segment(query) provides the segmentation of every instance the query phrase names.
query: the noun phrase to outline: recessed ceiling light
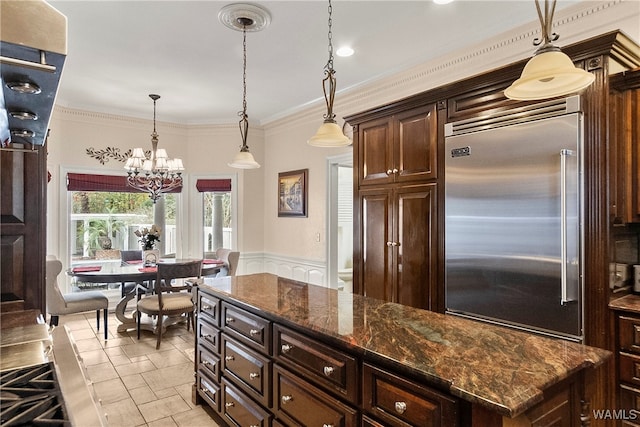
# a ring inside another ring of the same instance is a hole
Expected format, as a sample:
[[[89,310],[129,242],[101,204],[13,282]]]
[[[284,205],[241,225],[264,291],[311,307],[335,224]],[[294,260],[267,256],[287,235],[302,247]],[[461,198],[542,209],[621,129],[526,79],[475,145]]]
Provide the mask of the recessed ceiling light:
[[[354,54],[354,50],[350,47],[346,46],[344,46],[337,49],[336,54],[341,57],[348,57],[353,55]]]
[[[433,0],[434,3],[439,5],[446,4],[453,2],[455,0]]]

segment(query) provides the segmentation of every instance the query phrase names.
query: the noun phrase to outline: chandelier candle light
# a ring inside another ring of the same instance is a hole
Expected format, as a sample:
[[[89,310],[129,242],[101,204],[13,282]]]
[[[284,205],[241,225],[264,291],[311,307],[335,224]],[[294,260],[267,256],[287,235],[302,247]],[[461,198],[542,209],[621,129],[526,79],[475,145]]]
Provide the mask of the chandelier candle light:
[[[559,35],[552,32],[552,26],[553,16],[557,0],[545,0],[544,17],[540,5],[539,0],[535,0],[537,11],[541,26],[542,37],[533,40],[534,46],[542,45],[524,67],[520,78],[507,88],[504,93],[507,98],[518,100],[541,100],[566,95],[583,89],[589,86],[595,79],[594,75],[580,68],[575,67],[571,59],[551,42],[558,40]]]
[[[153,132],[151,135],[152,149],[148,158],[142,148],[134,148],[131,158],[128,158],[125,164],[125,168],[128,172],[127,183],[132,187],[148,193],[154,204],[162,194],[172,191],[181,187],[183,183],[183,179],[181,175],[184,169],[182,160],[178,158],[174,159],[169,159],[165,149],[158,149],[158,135],[156,131],[156,102],[161,96],[154,94],[148,95],[153,101],[154,105],[153,126]]]
[[[329,58],[324,71],[325,77],[322,82],[325,101],[327,108],[327,112],[324,116],[324,122],[320,127],[315,135],[308,140],[308,145],[319,147],[339,147],[346,146],[351,144],[351,140],[345,136],[341,129],[336,122],[333,107],[336,89],[336,84],[335,71],[333,67],[332,23],[332,7],[331,0],[329,0],[328,11],[329,16],[328,21],[328,44]]]
[[[266,27],[270,22],[271,18],[269,12],[265,9],[256,5],[248,4],[231,4],[222,8],[218,16],[219,20],[226,26],[232,29],[242,31],[243,33],[243,109],[238,114],[240,117],[239,125],[242,141],[242,145],[240,151],[228,165],[231,167],[243,169],[253,169],[260,168],[260,164],[256,162],[247,145],[247,140],[249,125],[247,111],[247,103],[246,99],[247,93],[246,71],[247,67],[247,52],[246,35],[247,31],[259,31]]]

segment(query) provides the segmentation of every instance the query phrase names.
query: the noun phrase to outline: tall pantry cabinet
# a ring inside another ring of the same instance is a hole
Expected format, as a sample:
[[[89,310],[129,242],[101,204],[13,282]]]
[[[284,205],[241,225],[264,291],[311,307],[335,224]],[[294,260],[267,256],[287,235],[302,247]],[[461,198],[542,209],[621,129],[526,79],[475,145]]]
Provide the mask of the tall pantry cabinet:
[[[438,208],[437,171],[438,129],[438,109],[436,103],[418,106],[404,105],[400,103],[347,119],[354,127],[354,197],[355,230],[354,235],[354,292],[375,298],[437,311],[439,307],[433,298],[433,289],[437,284],[437,258],[438,247],[437,228]]]

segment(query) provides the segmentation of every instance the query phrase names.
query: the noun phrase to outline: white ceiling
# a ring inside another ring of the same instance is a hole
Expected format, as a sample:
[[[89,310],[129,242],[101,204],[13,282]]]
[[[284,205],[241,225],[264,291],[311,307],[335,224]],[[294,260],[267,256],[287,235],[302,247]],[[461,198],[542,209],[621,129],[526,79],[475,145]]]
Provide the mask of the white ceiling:
[[[68,52],[56,104],[70,108],[152,119],[153,104],[147,95],[154,92],[162,96],[157,105],[157,120],[188,124],[228,123],[238,120],[237,112],[242,109],[242,33],[225,27],[218,19],[218,12],[226,5],[238,1],[94,1],[49,0],[50,4],[68,17]],[[458,0],[446,5],[436,5],[430,0],[398,1],[351,1],[333,0],[333,49],[349,43],[356,51],[350,58],[336,57],[334,62],[339,92],[479,42],[523,24],[538,21],[534,0],[489,1],[485,0]],[[321,102],[323,70],[328,58],[327,33],[327,2],[311,0],[253,2],[269,10],[272,18],[270,26],[259,32],[247,34],[247,101],[249,121],[263,123],[314,102]],[[558,11],[580,0],[558,1]]]

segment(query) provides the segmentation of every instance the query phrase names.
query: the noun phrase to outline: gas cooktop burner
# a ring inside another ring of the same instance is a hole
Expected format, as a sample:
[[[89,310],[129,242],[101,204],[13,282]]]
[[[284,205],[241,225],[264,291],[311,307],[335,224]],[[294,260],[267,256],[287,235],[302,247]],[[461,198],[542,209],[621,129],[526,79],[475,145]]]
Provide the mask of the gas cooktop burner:
[[[30,367],[0,372],[0,426],[71,426],[59,386],[53,363],[47,363]]]

